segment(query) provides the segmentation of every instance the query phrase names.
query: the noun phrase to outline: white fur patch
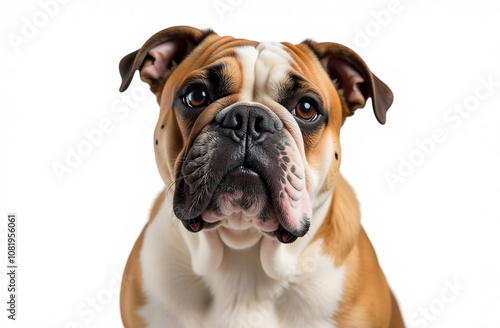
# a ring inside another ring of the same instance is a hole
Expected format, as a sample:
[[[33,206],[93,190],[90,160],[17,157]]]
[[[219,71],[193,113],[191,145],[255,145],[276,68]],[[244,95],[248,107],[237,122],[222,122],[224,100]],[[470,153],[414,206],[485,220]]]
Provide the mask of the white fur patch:
[[[237,56],[242,65],[243,71],[243,86],[240,95],[242,101],[248,101],[265,102],[266,99],[275,99],[279,90],[279,86],[286,82],[291,66],[293,59],[281,43],[263,42],[256,47],[248,46],[244,46],[237,49]]]
[[[139,312],[149,328],[165,327],[182,328],[198,327],[203,328],[334,328],[333,318],[342,294],[345,271],[344,267],[335,267],[331,258],[323,253],[320,240],[310,243],[313,234],[317,231],[321,220],[312,221],[311,235],[298,239],[294,244],[281,244],[276,241],[273,252],[266,255],[273,270],[284,269],[273,279],[263,267],[263,243],[275,241],[264,236],[261,242],[243,250],[236,250],[220,244],[223,249],[207,249],[209,241],[199,233],[188,232],[172,214],[172,192],[165,199],[157,215],[146,230],[140,257],[143,280],[143,290],[146,297],[146,304]],[[317,209],[318,218],[324,217],[330,202],[326,202],[322,208]],[[195,260],[205,263],[205,269],[199,269]],[[210,265],[206,263],[218,262],[220,258],[220,263]],[[196,275],[197,270],[207,272]]]

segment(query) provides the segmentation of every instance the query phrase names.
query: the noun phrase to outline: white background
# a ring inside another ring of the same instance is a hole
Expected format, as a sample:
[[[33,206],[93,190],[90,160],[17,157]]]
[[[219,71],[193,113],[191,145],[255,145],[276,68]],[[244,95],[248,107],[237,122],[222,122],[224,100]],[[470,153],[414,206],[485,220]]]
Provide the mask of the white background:
[[[500,30],[498,1],[379,0],[375,1],[264,1],[258,0],[125,1],[27,0],[4,2],[0,6],[1,31],[0,96],[0,260],[0,327],[121,327],[117,288],[127,257],[146,220],[153,200],[162,187],[153,156],[153,129],[159,112],[153,95],[145,92],[137,77],[124,95],[119,93],[118,61],[125,55],[139,48],[150,35],[172,25],[190,25],[201,28],[212,28],[219,34],[265,41],[288,41],[297,43],[307,38],[342,43],[358,51],[376,75],[389,85],[396,96],[384,127],[376,122],[369,103],[345,123],[342,132],[343,159],[341,170],[360,200],[364,224],[409,327],[500,327],[500,112]],[[18,319],[14,324],[6,318],[7,278],[6,271],[6,229],[8,212],[18,213],[18,256],[19,268]],[[87,140],[84,134],[98,128],[102,119],[113,127],[83,157],[58,179],[53,165],[67,165],[67,157]],[[417,145],[440,131],[441,139],[424,154]],[[388,173],[401,179],[391,188],[387,180]],[[453,109],[466,106],[463,118]],[[489,90],[480,81],[491,80]]]

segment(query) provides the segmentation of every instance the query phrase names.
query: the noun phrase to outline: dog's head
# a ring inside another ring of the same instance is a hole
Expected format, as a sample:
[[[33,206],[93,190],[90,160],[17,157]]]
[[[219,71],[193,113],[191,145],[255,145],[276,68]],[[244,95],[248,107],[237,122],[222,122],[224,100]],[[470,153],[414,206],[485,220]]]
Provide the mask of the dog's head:
[[[172,27],[154,34],[139,50],[124,57],[120,63],[120,71],[123,80],[120,91],[124,91],[129,85],[136,70],[140,71],[141,79],[149,84],[160,106],[160,113],[154,136],[156,160],[161,175],[167,186],[175,186],[174,211],[188,231],[197,232],[206,229],[219,229],[223,241],[232,247],[241,248],[254,244],[263,234],[287,244],[307,234],[315,207],[333,190],[339,170],[341,155],[339,131],[346,117],[350,116],[371,97],[375,116],[381,124],[385,123],[385,115],[393,99],[390,89],[370,71],[362,59],[350,49],[339,44],[308,41],[295,45],[287,43],[264,43],[219,36],[211,31],[204,31],[189,27]]]

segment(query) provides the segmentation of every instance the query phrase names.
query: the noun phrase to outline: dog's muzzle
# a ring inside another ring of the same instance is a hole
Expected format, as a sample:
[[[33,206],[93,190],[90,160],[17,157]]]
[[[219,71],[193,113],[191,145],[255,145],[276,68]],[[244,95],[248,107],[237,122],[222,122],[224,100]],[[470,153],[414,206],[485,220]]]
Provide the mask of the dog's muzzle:
[[[239,215],[265,233],[275,236],[280,242],[289,243],[305,235],[308,230],[310,218],[307,217],[305,207],[310,206],[305,186],[305,178],[304,167],[295,143],[276,114],[264,107],[246,104],[235,104],[224,109],[217,114],[212,122],[205,127],[196,138],[186,155],[179,171],[174,197],[174,213],[180,219],[188,231],[195,232],[216,227],[224,220]]]

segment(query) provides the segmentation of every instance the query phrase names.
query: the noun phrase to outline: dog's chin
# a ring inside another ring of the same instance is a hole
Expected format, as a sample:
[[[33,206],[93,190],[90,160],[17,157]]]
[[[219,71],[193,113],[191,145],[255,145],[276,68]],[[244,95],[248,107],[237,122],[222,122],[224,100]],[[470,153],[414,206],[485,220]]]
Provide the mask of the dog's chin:
[[[273,209],[270,193],[258,173],[242,166],[231,171],[225,176],[217,187],[208,206],[199,217],[189,220],[181,220],[188,231],[194,232],[217,229],[222,241],[228,246],[235,249],[243,249],[255,245],[263,236],[267,238],[276,238],[283,243],[289,243],[295,241],[297,237],[287,231],[281,226]]]

